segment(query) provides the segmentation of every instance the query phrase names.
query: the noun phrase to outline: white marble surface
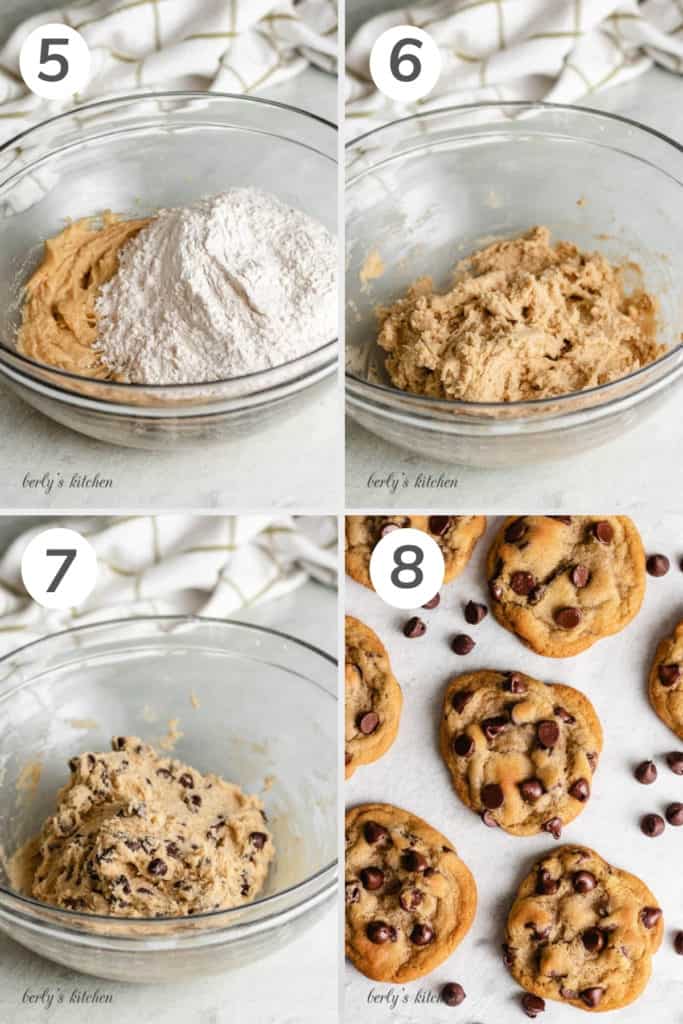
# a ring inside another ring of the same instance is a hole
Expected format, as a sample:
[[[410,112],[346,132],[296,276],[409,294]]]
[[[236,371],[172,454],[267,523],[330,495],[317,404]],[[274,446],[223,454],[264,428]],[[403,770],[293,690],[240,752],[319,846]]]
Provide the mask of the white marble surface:
[[[677,397],[628,434],[605,446],[557,462],[498,470],[485,470],[434,462],[393,446],[350,421],[347,426],[346,471],[346,503],[349,508],[380,507],[442,508],[469,510],[479,507],[511,512],[522,506],[545,510],[568,508],[586,511],[597,508],[628,511],[645,479],[651,500],[669,508],[672,501],[672,453],[682,438],[680,386]],[[679,141],[683,140],[683,78],[656,68],[632,83],[586,97],[581,104],[631,117],[661,131]],[[418,489],[412,484],[418,472],[437,474],[444,472],[458,481],[456,490]],[[384,476],[406,474],[411,484],[394,496],[385,491],[379,493],[367,485],[371,475]]]
[[[671,801],[681,799],[683,780],[670,772],[662,755],[683,745],[655,715],[647,701],[645,680],[656,643],[680,619],[683,608],[683,575],[677,565],[683,553],[683,516],[641,504],[633,512],[647,551],[667,553],[673,565],[667,577],[648,578],[644,604],[638,616],[621,634],[605,639],[573,659],[548,659],[529,651],[489,614],[479,626],[466,625],[462,606],[470,599],[488,603],[483,561],[497,524],[493,520],[463,575],[443,589],[440,608],[419,613],[428,626],[424,637],[406,640],[400,628],[410,614],[389,608],[371,591],[347,580],[345,608],[376,630],[386,647],[405,697],[399,734],[390,751],[376,763],[359,769],[346,786],[347,806],[369,801],[396,803],[423,817],[450,838],[476,878],[479,902],[475,922],[460,946],[446,962],[420,981],[394,986],[372,982],[346,964],[344,1019],[350,1024],[391,1020],[395,1024],[437,1024],[458,1019],[459,1024],[506,1024],[526,1019],[518,1004],[522,993],[502,964],[500,952],[506,916],[517,886],[537,857],[554,845],[547,835],[519,838],[485,826],[456,797],[437,745],[441,701],[447,681],[460,673],[485,668],[522,671],[540,680],[570,684],[585,692],[595,707],[604,728],[604,745],[590,800],[582,814],[564,831],[563,840],[593,847],[608,861],[641,876],[660,901],[665,917],[664,943],[653,961],[653,976],[643,997],[630,1007],[600,1016],[624,1024],[652,1021],[680,1024],[683,1019],[683,959],[673,952],[673,934],[683,927],[683,882],[680,869],[683,831],[669,826],[655,841],[641,834],[638,823],[643,813],[662,810]],[[460,981],[468,997],[457,1011],[440,1004],[415,1004],[417,993],[435,994],[446,981]],[[578,1024],[582,1013],[550,1000],[542,1019],[557,1024]],[[651,756],[657,763],[659,775],[653,786],[641,786],[632,776],[633,766]],[[472,654],[461,658],[451,652],[450,639],[459,632],[469,633],[477,642]],[[391,1011],[386,1004],[370,1002],[371,993],[396,995],[399,1004]]]
[[[187,1024],[308,1024],[333,1024],[337,1019],[338,987],[338,919],[335,907],[313,928],[279,952],[235,972],[182,984],[158,986],[130,985],[91,978],[51,963],[0,935],[0,1021],[7,1024],[21,1021],[25,1024],[91,1024],[92,1020],[102,1024]],[[336,597],[333,591],[312,581],[283,599],[255,607],[235,618],[286,631],[332,653],[337,651]],[[113,995],[111,1004],[92,1005],[68,1005],[72,991],[97,991]],[[29,523],[0,517],[0,544],[7,543]],[[26,993],[40,996],[44,992],[54,995],[53,1005],[23,1002]],[[56,1005],[59,992],[64,994],[65,1004]]]
[[[148,452],[112,446],[91,439],[67,429],[36,412],[0,385],[0,436],[12,442],[4,444],[0,488],[0,507],[56,509],[141,508],[154,510],[230,508],[235,511],[267,506],[322,510],[334,507],[341,499],[340,399],[335,379],[319,399],[304,403],[284,429],[275,424],[246,441],[182,452]],[[308,110],[331,121],[337,121],[337,79],[316,69],[311,69],[281,86],[264,90],[260,95]],[[49,494],[21,486],[27,472],[38,478],[47,473],[99,475],[113,479],[113,487],[105,491],[76,489]],[[4,0],[0,6],[0,40],[4,40],[22,18],[60,5],[59,0]]]

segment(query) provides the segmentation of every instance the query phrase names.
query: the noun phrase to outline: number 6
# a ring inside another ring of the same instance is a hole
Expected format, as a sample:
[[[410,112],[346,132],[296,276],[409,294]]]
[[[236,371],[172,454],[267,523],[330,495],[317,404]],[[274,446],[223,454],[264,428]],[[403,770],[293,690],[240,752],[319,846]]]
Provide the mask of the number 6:
[[[408,53],[401,54],[402,48],[408,45],[413,45],[421,49],[423,44],[421,40],[414,38],[405,38],[398,41],[394,46],[391,52],[390,59],[390,69],[393,76],[400,82],[413,82],[420,76],[422,69],[422,65],[417,55]],[[406,61],[410,63],[411,69],[407,74],[403,74],[401,70],[401,63]]]

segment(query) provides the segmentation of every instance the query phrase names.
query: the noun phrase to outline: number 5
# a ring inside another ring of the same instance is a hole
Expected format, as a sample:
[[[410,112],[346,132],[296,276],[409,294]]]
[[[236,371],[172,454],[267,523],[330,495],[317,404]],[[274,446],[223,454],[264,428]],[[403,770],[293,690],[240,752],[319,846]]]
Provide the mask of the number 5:
[[[66,78],[69,72],[69,65],[67,59],[63,54],[51,53],[49,49],[53,46],[63,46],[68,45],[70,39],[64,38],[45,38],[41,40],[40,64],[43,65],[51,61],[56,62],[60,69],[51,75],[43,71],[39,72],[38,78],[51,83],[59,82]]]
[[[57,590],[68,570],[75,560],[77,553],[77,549],[47,549],[45,554],[49,557],[62,557],[64,560],[57,573],[50,584],[47,589],[47,593],[53,593]]]

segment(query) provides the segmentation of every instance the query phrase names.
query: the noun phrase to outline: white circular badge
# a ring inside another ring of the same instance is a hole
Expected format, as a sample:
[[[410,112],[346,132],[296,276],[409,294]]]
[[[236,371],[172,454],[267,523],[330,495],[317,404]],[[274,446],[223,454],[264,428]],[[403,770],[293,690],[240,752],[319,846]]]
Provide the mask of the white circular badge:
[[[420,607],[432,599],[442,586],[445,570],[443,555],[436,541],[422,530],[410,528],[397,528],[386,533],[374,548],[370,561],[369,572],[374,589],[381,599],[391,606],[403,609],[411,609]]]
[[[428,95],[436,85],[442,70],[442,61],[439,49],[431,36],[423,30],[412,26],[398,26],[387,30],[379,36],[373,46],[370,57],[370,72],[377,88],[392,100],[404,103],[413,102]]]
[[[86,40],[74,29],[60,23],[50,23],[38,27],[28,35],[21,48],[19,62],[22,78],[30,90],[42,98],[49,100],[68,99],[83,88],[90,76],[91,56]]]
[[[51,609],[67,609],[81,605],[95,586],[97,575],[97,558],[92,545],[76,531],[64,528],[53,528],[41,532],[29,542],[22,556],[21,571],[24,586],[33,599],[42,606]]]

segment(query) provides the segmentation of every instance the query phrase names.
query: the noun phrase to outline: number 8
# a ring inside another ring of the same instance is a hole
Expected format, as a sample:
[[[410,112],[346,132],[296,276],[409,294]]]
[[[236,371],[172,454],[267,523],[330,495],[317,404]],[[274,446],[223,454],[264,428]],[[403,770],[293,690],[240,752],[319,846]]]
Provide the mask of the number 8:
[[[421,548],[415,545],[402,545],[395,550],[394,559],[395,567],[391,574],[391,581],[394,586],[400,589],[411,589],[418,586],[422,583],[424,576],[422,571],[419,567],[424,559],[424,554]],[[402,572],[411,572],[413,577],[411,581],[403,582],[400,577]],[[415,556],[412,561],[405,561],[404,556],[409,553]]]

